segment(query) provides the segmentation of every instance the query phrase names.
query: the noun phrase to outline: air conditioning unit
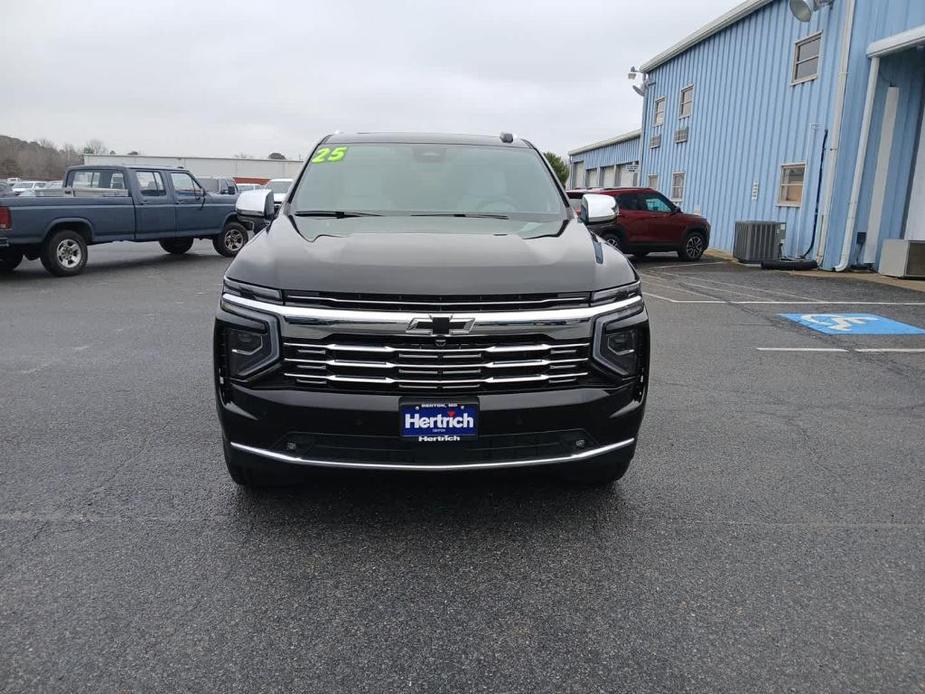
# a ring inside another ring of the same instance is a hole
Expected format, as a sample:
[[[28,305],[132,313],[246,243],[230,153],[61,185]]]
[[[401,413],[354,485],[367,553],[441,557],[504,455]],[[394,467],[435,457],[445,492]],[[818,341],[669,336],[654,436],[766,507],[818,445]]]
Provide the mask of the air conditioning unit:
[[[772,260],[780,258],[780,249],[786,234],[786,224],[774,221],[736,221],[735,226],[735,234],[733,255],[739,261],[745,263],[759,263],[766,260]]]
[[[689,127],[685,127],[677,130],[675,134],[675,143],[683,143],[688,141],[689,137]]]
[[[650,139],[649,148],[652,149],[660,147],[661,143],[661,134],[655,134]]]
[[[909,278],[920,279],[925,278],[925,240],[885,240],[882,245],[878,270],[879,274],[900,278]]]

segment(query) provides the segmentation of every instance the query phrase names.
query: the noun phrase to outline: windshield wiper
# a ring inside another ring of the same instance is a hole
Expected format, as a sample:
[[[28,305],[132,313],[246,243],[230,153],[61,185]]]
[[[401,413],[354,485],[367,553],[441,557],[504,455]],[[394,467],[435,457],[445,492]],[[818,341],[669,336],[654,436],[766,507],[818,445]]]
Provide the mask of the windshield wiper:
[[[367,212],[353,211],[327,210],[299,210],[293,213],[296,216],[326,217],[343,218],[362,217],[383,216],[380,214]]]
[[[494,213],[413,213],[409,216],[436,217],[448,217],[471,218],[482,218],[499,219],[506,220],[511,218],[507,215]]]

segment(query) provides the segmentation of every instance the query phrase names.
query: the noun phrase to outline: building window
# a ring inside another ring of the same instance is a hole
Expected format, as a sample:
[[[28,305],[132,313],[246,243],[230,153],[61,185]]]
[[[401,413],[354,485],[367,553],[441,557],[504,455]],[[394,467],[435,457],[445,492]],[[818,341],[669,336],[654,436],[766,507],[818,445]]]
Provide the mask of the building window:
[[[681,96],[680,113],[679,118],[689,117],[692,113],[693,108],[694,90],[693,85],[681,89]]]
[[[658,178],[659,178],[657,174],[649,174],[647,180],[647,187],[654,190],[658,190]]]
[[[654,149],[660,147],[661,143],[661,134],[657,134],[650,137],[649,148]]]
[[[664,124],[665,115],[666,101],[665,96],[660,98],[656,99],[655,103],[654,118],[654,125],[657,126]]]
[[[818,33],[795,43],[792,77],[792,85],[813,80],[817,78],[819,63],[822,34]]]
[[[780,186],[778,200],[778,205],[782,206],[799,207],[802,202],[804,184],[805,164],[801,163],[797,164],[786,164],[781,167],[781,173]]]
[[[672,175],[671,196],[671,200],[677,203],[683,200],[685,184],[685,172],[674,172]]]

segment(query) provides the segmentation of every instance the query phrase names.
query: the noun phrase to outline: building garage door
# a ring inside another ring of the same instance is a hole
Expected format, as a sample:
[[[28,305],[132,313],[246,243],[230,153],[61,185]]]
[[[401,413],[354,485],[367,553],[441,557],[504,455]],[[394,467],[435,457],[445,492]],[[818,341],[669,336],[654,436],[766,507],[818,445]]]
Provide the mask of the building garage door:
[[[601,169],[602,175],[601,186],[606,187],[612,187],[616,186],[616,166],[606,166]]]
[[[618,174],[616,184],[619,187],[628,187],[636,185],[635,172],[636,165],[632,164],[618,166]]]

